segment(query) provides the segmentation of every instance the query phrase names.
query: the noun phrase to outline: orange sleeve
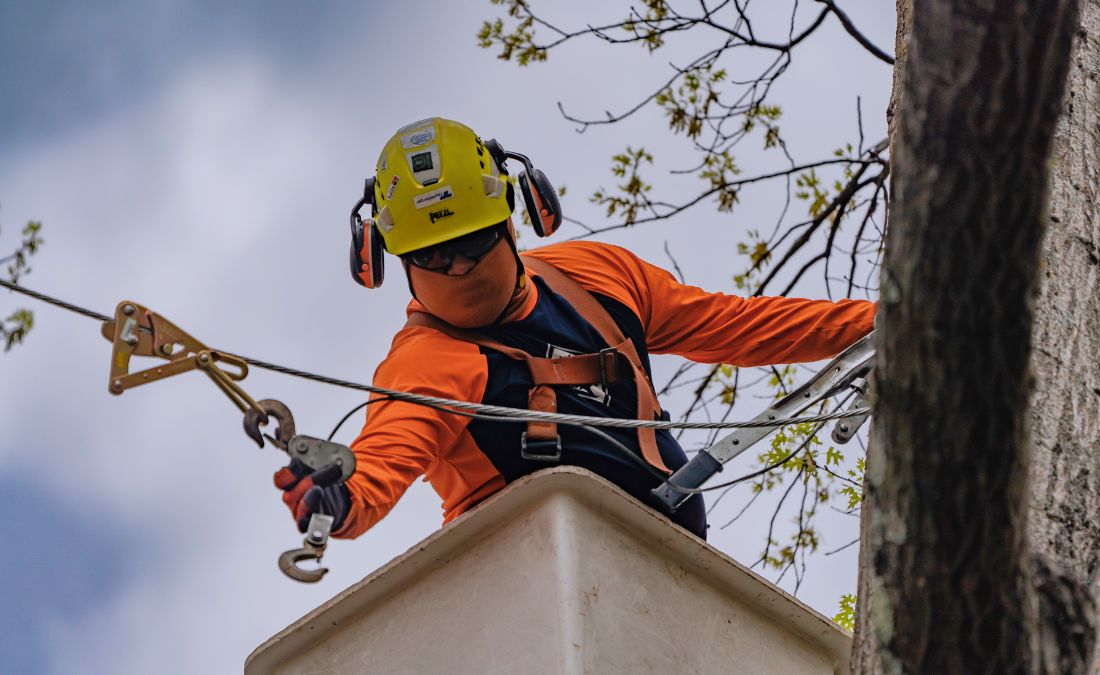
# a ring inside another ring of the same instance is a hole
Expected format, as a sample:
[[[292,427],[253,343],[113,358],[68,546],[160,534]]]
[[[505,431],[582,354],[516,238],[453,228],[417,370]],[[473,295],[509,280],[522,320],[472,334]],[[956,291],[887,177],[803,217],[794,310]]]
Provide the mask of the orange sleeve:
[[[354,539],[375,524],[390,511],[414,480],[426,473],[431,473],[441,454],[454,446],[466,429],[470,418],[445,413],[434,408],[405,402],[388,400],[369,404],[365,424],[359,436],[351,445],[357,461],[355,473],[347,482],[352,505],[344,526],[333,536]],[[396,335],[389,354],[376,371],[373,382],[378,387],[466,401],[481,401],[487,380],[487,362],[475,345],[457,341],[424,327],[406,327]]]
[[[680,283],[668,272],[644,261],[621,247],[591,242],[572,242],[529,252],[564,270],[587,289],[613,297],[634,310],[643,324],[649,350],[654,353],[674,353],[699,362],[749,366],[816,361],[832,356],[872,330],[876,306],[874,302],[858,300],[827,301],[780,297],[743,297],[710,292]]]

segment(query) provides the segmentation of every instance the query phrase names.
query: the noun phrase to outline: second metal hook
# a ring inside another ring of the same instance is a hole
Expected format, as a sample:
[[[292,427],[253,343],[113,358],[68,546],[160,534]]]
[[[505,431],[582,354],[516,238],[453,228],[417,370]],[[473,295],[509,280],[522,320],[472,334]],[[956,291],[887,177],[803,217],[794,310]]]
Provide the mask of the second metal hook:
[[[249,407],[245,412],[243,423],[245,433],[257,443],[260,447],[264,447],[263,435],[259,428],[269,422],[268,416],[274,416],[278,423],[273,440],[269,435],[268,437],[276,445],[286,452],[289,441],[296,435],[293,416],[288,407],[280,401],[272,399],[264,399],[257,402],[258,409]]]

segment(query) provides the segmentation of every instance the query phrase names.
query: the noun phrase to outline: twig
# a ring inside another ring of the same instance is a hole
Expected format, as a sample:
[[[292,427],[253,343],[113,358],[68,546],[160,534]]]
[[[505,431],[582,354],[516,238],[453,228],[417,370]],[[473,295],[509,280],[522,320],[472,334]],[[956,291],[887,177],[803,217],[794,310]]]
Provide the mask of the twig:
[[[890,65],[894,65],[895,61],[894,57],[886,53],[875,45],[857,29],[847,14],[842,11],[832,0],[815,0],[825,5],[838,19],[846,31],[861,45],[877,58]]]
[[[670,251],[668,241],[664,240],[664,250],[672,264],[679,280],[682,284],[686,282],[683,272],[674,256]]]
[[[859,543],[860,539],[858,537],[850,542],[838,548],[828,552],[823,553],[826,556],[830,556],[834,554],[844,550],[854,545]]]

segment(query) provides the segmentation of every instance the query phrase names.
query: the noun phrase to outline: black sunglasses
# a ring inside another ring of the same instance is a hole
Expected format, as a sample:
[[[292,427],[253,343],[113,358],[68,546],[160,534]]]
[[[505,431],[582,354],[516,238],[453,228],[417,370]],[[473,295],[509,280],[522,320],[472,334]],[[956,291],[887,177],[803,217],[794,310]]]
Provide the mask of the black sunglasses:
[[[402,258],[411,264],[424,269],[435,271],[448,269],[456,257],[460,256],[479,262],[496,244],[502,238],[501,227],[493,226],[450,240],[403,254]]]

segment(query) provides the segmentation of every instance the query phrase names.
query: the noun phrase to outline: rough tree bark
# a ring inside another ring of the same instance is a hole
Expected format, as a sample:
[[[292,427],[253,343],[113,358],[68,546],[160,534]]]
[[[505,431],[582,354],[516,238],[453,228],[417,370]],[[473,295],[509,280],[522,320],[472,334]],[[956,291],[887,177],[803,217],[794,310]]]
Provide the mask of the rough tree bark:
[[[1088,602],[1081,606],[1056,601],[1040,610],[1050,615],[1062,608],[1082,615],[1061,620],[1078,630],[1061,637],[1070,642],[1065,651],[1088,653],[1095,649],[1097,630],[1095,614],[1096,582],[1100,568],[1100,201],[1100,8],[1100,0],[1082,0],[1065,102],[1055,136],[1051,172],[1050,223],[1040,265],[1041,283],[1033,330],[1032,368],[1037,382],[1031,408],[1032,441],[1030,535],[1033,548],[1050,571],[1052,582],[1041,588],[1040,599],[1063,597],[1065,583],[1054,570],[1062,568],[1072,581],[1089,587]]]
[[[893,205],[881,290],[876,416],[866,482],[871,508],[865,508],[870,607],[864,605],[856,643],[871,643],[872,663],[856,648],[856,663],[866,672],[1083,672],[1090,656],[1092,632],[1078,629],[1090,616],[1089,594],[1073,575],[1065,576],[1032,556],[1028,524],[1028,478],[1031,450],[1028,436],[1029,372],[1033,300],[1047,215],[1047,162],[1063,93],[1076,12],[1076,0],[921,0],[915,8],[892,159]]]
[[[874,639],[867,639],[872,633],[870,621],[874,599],[872,576],[868,572],[870,549],[868,542],[870,519],[867,515],[878,507],[875,503],[876,494],[866,488],[865,475],[864,497],[861,509],[859,564],[855,634],[851,662],[852,672],[868,675],[878,675],[879,671]],[[895,60],[891,96],[886,113],[891,156],[895,154],[896,132],[902,89],[908,56],[912,17],[912,0],[896,0],[897,13],[895,43]],[[869,463],[873,447],[869,447],[867,460]]]

